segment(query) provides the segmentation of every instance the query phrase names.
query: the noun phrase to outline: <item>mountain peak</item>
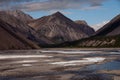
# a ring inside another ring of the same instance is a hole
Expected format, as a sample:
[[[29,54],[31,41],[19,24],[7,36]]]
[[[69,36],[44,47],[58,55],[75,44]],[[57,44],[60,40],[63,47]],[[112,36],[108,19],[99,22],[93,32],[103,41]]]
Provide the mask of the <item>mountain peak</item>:
[[[52,16],[64,16],[61,12],[57,11],[56,13],[52,14]]]
[[[23,13],[23,11],[19,10],[11,10],[14,12],[19,13]]]
[[[85,20],[76,20],[75,23],[79,25],[80,25],[81,29],[82,30],[88,35],[90,36],[95,33],[95,30],[89,26]]]
[[[86,33],[81,30],[80,26],[75,23],[70,19],[65,16],[60,12],[57,12],[51,15],[40,18],[30,23],[29,22],[29,26],[30,26],[36,30],[40,36],[44,36],[49,39],[49,40],[54,42],[55,44],[62,43],[67,41],[71,41],[78,40],[82,38],[84,38],[88,36]]]
[[[32,20],[34,19],[29,15],[20,10],[8,10],[6,11],[5,12],[17,18],[26,23],[27,23]]]
[[[80,24],[88,25],[86,21],[84,20],[76,20],[75,23]]]

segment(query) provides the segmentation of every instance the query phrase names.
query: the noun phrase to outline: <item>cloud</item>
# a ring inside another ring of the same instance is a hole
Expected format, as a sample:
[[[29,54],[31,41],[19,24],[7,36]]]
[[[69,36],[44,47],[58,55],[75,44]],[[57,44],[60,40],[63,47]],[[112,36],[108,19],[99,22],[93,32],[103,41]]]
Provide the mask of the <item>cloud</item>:
[[[4,7],[2,8],[6,9],[4,8],[8,9],[8,8],[11,9],[20,9],[26,11],[36,11],[40,10],[38,11],[45,10],[43,11],[48,10],[46,11],[52,10],[56,10],[71,9],[85,9],[83,8],[88,9],[94,9],[99,8],[99,6],[102,6],[102,3],[107,0],[40,0],[42,1],[34,0],[0,0],[0,7]],[[6,4],[8,4],[8,5],[6,8]]]
[[[103,22],[93,25],[90,26],[93,27],[95,30],[96,31],[102,27],[110,21],[103,21]]]
[[[0,0],[0,3],[4,3],[17,2],[29,2],[34,0]]]
[[[90,7],[85,7],[80,10],[94,10],[100,8],[100,6],[92,6]]]
[[[32,2],[36,0],[0,0],[0,10],[12,9],[13,8],[15,9],[15,7],[17,7],[18,5],[20,6],[20,5],[22,5],[23,3],[29,3],[29,2]],[[18,8],[18,9],[20,9]],[[17,8],[16,8],[17,9]]]

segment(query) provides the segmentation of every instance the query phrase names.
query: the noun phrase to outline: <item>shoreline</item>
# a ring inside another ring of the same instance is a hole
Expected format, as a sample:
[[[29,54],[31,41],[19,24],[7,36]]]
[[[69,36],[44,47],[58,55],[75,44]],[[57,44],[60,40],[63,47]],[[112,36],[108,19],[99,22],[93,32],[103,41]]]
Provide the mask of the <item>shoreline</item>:
[[[30,51],[43,50],[56,50],[54,49],[61,50],[120,50],[120,48],[42,48],[38,49],[27,49],[29,50],[25,49],[20,49],[21,52],[22,51]],[[20,51],[18,50],[13,50],[15,49],[11,50],[0,50],[1,51]]]

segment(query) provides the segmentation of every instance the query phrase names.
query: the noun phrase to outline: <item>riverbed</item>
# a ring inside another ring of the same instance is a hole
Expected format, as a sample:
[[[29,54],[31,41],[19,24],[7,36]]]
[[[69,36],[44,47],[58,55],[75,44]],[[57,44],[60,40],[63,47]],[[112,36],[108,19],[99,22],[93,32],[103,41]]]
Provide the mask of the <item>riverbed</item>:
[[[95,50],[89,49],[47,49],[43,49],[41,50],[14,50],[4,51],[0,51],[0,80],[120,80],[120,50],[118,49],[111,49],[113,50],[105,49],[93,49]]]

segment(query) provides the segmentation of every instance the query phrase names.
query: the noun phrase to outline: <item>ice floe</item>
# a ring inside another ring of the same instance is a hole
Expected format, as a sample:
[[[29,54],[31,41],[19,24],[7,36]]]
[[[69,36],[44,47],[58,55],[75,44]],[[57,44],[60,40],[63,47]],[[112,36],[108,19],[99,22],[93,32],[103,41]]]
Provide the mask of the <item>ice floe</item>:
[[[69,61],[55,62],[49,64],[52,64],[57,65],[68,66],[77,65],[90,64],[98,62],[101,62],[105,60],[105,58],[101,57],[91,57],[89,58],[84,58],[81,60],[75,60]]]
[[[57,50],[41,50],[42,53],[76,53],[85,54],[99,52],[97,51],[86,51],[74,50],[69,51]]]
[[[36,58],[47,57],[51,57],[53,56],[41,55],[0,55],[0,59],[5,59],[18,58]]]
[[[22,66],[27,66],[25,67],[32,66],[31,64],[30,64],[22,64]]]
[[[11,63],[31,63],[38,62],[38,60],[20,60],[22,61],[17,61]]]

